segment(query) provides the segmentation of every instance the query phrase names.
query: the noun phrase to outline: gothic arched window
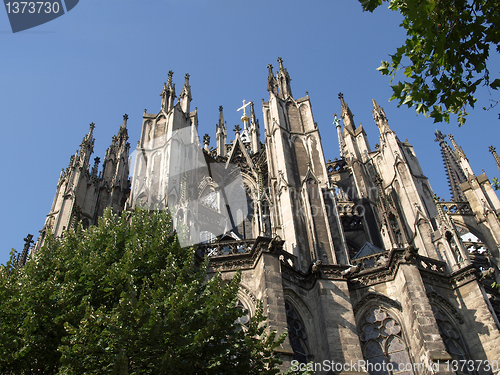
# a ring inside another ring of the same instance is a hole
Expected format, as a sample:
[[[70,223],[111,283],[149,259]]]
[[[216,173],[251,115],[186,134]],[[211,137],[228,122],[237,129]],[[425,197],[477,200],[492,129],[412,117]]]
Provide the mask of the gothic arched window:
[[[399,323],[393,318],[385,308],[379,306],[371,308],[363,315],[360,326],[360,338],[362,346],[364,358],[367,362],[367,370],[371,375],[414,374],[408,366],[411,362]]]
[[[434,304],[431,305],[439,330],[441,336],[448,352],[451,356],[453,360],[460,361],[457,363],[466,363],[461,361],[467,361],[470,359],[465,349],[465,345],[462,340],[459,332],[443,310]],[[473,372],[467,370],[466,366],[459,366],[457,374],[473,374]]]
[[[308,363],[309,359],[308,347],[307,342],[307,336],[303,322],[298,313],[290,303],[285,301],[285,306],[287,321],[288,331],[288,335],[292,349],[294,353],[294,359],[302,363]]]

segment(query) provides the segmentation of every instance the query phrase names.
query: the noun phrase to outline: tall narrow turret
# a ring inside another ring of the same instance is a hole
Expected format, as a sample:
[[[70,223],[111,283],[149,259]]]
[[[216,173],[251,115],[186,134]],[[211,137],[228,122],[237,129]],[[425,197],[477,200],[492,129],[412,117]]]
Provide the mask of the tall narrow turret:
[[[340,121],[338,118],[336,112],[334,115],[334,119],[333,124],[334,124],[336,128],[339,146],[340,157],[342,158],[345,156],[344,147],[344,143],[341,125],[340,126]]]
[[[268,91],[273,93],[277,96],[279,94],[278,89],[278,84],[274,75],[273,70],[273,66],[270,64],[268,64],[268,75],[267,82],[268,80],[267,89]]]
[[[184,85],[180,94],[180,104],[183,112],[187,114],[189,114],[190,110],[190,103],[192,99],[191,94],[191,88],[189,84],[189,78],[190,76],[187,72],[185,76],[185,81]]]
[[[449,146],[445,141],[446,135],[444,135],[437,129],[435,133],[436,137],[435,142],[439,142],[441,149],[442,156],[445,166],[449,184],[452,197],[453,201],[460,202],[466,201],[465,195],[460,187],[460,184],[466,181],[466,176],[459,163],[456,158],[454,153]]]
[[[271,203],[276,213],[273,225],[273,233],[283,238],[287,238],[286,250],[297,257],[299,268],[307,270],[312,261],[320,260],[324,264],[332,264],[345,261],[345,247],[342,240],[342,235],[335,223],[330,223],[328,217],[322,213],[331,212],[335,215],[336,206],[330,195],[324,196],[328,183],[328,176],[319,131],[314,120],[309,96],[296,99],[292,97],[289,76],[281,58],[277,60],[280,66],[277,76],[279,95],[273,90],[273,79],[268,76],[269,101],[263,103],[263,115],[265,123],[266,145],[266,155],[270,166],[269,178],[276,188],[269,190]]]
[[[250,121],[249,132],[251,144],[251,149],[253,153],[256,153],[260,151],[260,145],[261,147],[260,138],[260,134],[259,123],[257,119],[256,118],[254,108],[254,103],[250,101]]]
[[[495,162],[500,174],[500,158],[497,153],[496,150],[496,148],[490,145],[489,150],[493,155],[494,156]]]
[[[355,132],[355,124],[353,119],[353,115],[349,107],[345,101],[344,99],[344,95],[340,92],[338,96],[341,102],[341,116],[344,122],[344,127],[348,132],[353,133]]]
[[[223,111],[223,107],[219,105],[219,120],[217,125],[216,126],[216,135],[217,151],[217,155],[220,156],[226,156],[226,151],[227,129],[227,125],[225,121],[224,122]]]
[[[92,154],[95,140],[93,136],[93,131],[95,127],[95,123],[91,123],[89,130],[87,134],[83,139],[80,145],[80,150],[78,159],[80,162],[80,167],[81,167],[87,170],[89,168],[89,164],[90,158]]]
[[[281,57],[277,60],[279,64],[279,69],[277,73],[277,80],[279,87],[281,99],[285,99],[289,97],[292,97],[292,93],[290,84],[291,80],[286,68],[283,67],[283,61]]]
[[[126,113],[123,117],[123,122],[116,136],[113,136],[112,141],[106,152],[103,163],[103,168],[101,176],[101,184],[99,194],[99,199],[97,215],[101,216],[105,207],[111,206],[116,213],[120,213],[124,206],[129,192],[129,155],[130,145],[128,141],[127,123],[128,117]]]
[[[175,96],[175,86],[172,82],[173,71],[170,70],[168,74],[168,79],[167,83],[165,83],[161,94],[159,95],[162,97],[162,101],[161,108],[167,112],[171,110],[174,104]]]
[[[373,117],[378,127],[381,134],[383,134],[388,131],[392,131],[389,127],[387,118],[385,112],[383,108],[379,106],[375,99],[372,99],[373,107],[373,112],[372,110]]]

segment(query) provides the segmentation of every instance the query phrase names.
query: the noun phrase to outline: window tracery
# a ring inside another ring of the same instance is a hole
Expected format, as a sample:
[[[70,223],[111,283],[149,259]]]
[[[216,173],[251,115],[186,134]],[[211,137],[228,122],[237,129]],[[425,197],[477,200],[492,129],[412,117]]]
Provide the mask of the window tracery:
[[[453,360],[459,361],[466,361],[470,359],[465,348],[465,346],[458,331],[445,312],[439,307],[433,304],[432,306],[432,310],[438,326],[440,334],[446,347],[447,351],[451,356]],[[475,374],[473,372],[468,371],[467,366],[458,369],[457,374]],[[462,363],[464,362],[457,362]]]
[[[384,307],[371,307],[363,316],[360,327],[360,338],[363,350],[364,357],[368,364],[367,371],[372,375],[391,375],[399,374],[412,375],[413,373],[408,366],[411,362],[407,349],[407,346],[403,338],[400,325],[389,313]]]
[[[308,363],[310,358],[308,348],[307,341],[308,339],[303,322],[299,315],[295,309],[289,302],[285,301],[285,307],[287,320],[288,332],[288,337],[294,353],[294,359],[302,363]]]

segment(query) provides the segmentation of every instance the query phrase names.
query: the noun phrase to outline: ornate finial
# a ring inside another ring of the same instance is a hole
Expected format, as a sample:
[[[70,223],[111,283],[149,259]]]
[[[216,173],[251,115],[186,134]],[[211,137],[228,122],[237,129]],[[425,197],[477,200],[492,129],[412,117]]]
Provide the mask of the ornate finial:
[[[148,109],[144,109],[144,114],[146,114],[147,110]]]
[[[208,147],[210,143],[210,138],[209,134],[205,134],[203,137],[203,142],[205,147],[208,148]]]
[[[438,130],[436,130],[435,133],[436,137],[435,142],[443,142],[446,137],[446,135],[444,135]]]
[[[280,69],[284,69],[283,66],[283,59],[280,57],[278,57],[277,61],[278,61]]]
[[[35,242],[32,240],[33,236],[34,235],[28,234],[26,238],[24,238],[25,244],[25,248],[30,246],[30,245]]]
[[[172,82],[173,72],[171,69],[168,73],[168,83],[171,84]]]
[[[222,112],[223,111],[223,107],[221,104],[219,107],[219,112]]]
[[[127,124],[127,121],[129,117],[126,113],[125,115],[124,113],[123,118],[122,128],[125,128]]]
[[[269,64],[268,63],[267,67],[269,71],[269,77],[274,77],[273,70],[273,65]]]
[[[92,122],[90,125],[90,130],[92,130],[93,131],[95,127],[95,123]]]
[[[185,83],[186,85],[189,84],[189,77],[190,77],[189,73],[186,73],[185,76]]]
[[[234,129],[235,133],[238,133],[238,135],[241,130],[241,128],[238,124],[236,125],[235,125]]]
[[[337,116],[337,113],[336,113],[333,115],[334,117],[333,125],[337,126],[335,127],[340,127],[340,121]]]
[[[496,150],[496,148],[490,145],[489,150],[491,152],[495,159],[495,163],[497,164],[497,167],[499,170],[500,173],[500,158],[497,153]]]
[[[343,99],[344,96],[342,92],[341,91],[338,95],[339,100],[340,99]]]
[[[33,239],[32,241],[33,235],[29,234],[28,234],[26,238],[24,238],[25,244],[24,248],[22,252],[18,258],[18,266],[24,266],[26,263],[29,252],[30,247],[32,243],[34,243]]]

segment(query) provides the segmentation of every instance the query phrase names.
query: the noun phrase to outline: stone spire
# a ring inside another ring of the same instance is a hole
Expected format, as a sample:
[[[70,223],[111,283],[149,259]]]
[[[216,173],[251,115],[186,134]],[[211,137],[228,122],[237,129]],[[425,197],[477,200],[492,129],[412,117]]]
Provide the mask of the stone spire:
[[[344,95],[341,93],[339,93],[338,96],[341,102],[341,116],[344,122],[344,125],[345,129],[352,133],[354,133],[355,129],[355,124],[353,119],[353,115],[349,107],[345,101],[344,100]]]
[[[117,137],[119,139],[127,141],[128,139],[127,122],[128,118],[129,118],[127,114],[124,114],[123,117],[123,121],[121,126],[118,132]]]
[[[373,112],[372,110],[373,117],[382,135],[386,132],[391,130],[389,127],[387,119],[385,112],[383,108],[379,106],[375,99],[372,99],[373,107]]]
[[[337,132],[338,139],[339,145],[340,156],[341,158],[345,156],[344,154],[344,150],[343,143],[344,143],[342,131],[340,123],[340,119],[338,119],[337,115],[335,112],[334,117],[333,125],[335,125]]]
[[[270,64],[267,66],[269,71],[268,77],[268,81],[267,90],[274,93],[277,96],[279,94],[278,89],[278,85],[275,77],[273,71],[273,66]]]
[[[448,136],[452,144],[454,150],[455,156],[458,158],[456,159],[462,158],[466,160],[467,160],[466,156],[463,150],[456,142],[453,135],[451,134],[448,135]]]
[[[226,156],[226,148],[227,130],[227,126],[223,116],[223,107],[219,105],[219,120],[217,125],[216,126],[216,135],[217,151],[217,155],[220,156]]]
[[[252,152],[256,153],[260,151],[260,134],[259,123],[257,119],[256,118],[254,108],[254,103],[250,101],[250,122],[249,131],[251,144],[251,148]]]
[[[78,159],[80,161],[80,165],[83,169],[88,170],[90,157],[92,155],[93,151],[94,142],[95,140],[93,136],[93,131],[95,127],[95,123],[91,123],[89,127],[89,131],[84,137],[80,146],[80,151]],[[75,161],[77,160],[75,156]]]
[[[277,61],[278,61],[279,65],[279,69],[276,76],[279,88],[281,99],[285,99],[288,97],[292,97],[292,93],[290,84],[291,80],[287,71],[287,69],[283,67],[283,61],[281,57],[279,57]]]
[[[32,244],[34,243],[33,239],[33,235],[29,234],[28,234],[26,238],[24,238],[25,244],[22,253],[21,253],[16,266],[20,267],[24,266],[26,264]]]
[[[162,98],[162,103],[161,108],[167,112],[173,107],[175,98],[175,86],[172,82],[173,71],[170,70],[168,74],[168,79],[167,83],[164,83],[164,86],[161,94],[160,95]]]
[[[190,75],[186,72],[185,78],[185,82],[180,95],[180,102],[181,108],[184,113],[189,114],[190,110],[190,103],[192,99],[191,94],[191,88],[189,84],[189,79]]]
[[[125,186],[124,183],[128,176],[128,158],[130,146],[128,142],[128,135],[126,126],[128,117],[126,113],[123,117],[123,122],[116,136],[112,136],[112,142],[107,150],[104,158],[102,175],[104,182],[111,186],[116,185]]]
[[[435,142],[439,142],[441,149],[442,156],[445,166],[448,180],[453,201],[459,202],[466,201],[465,195],[460,187],[460,184],[467,181],[466,176],[458,161],[454,152],[445,141],[446,135],[443,135],[438,129],[435,133],[436,137]]]
[[[500,158],[497,153],[496,150],[496,148],[490,145],[489,150],[493,155],[495,159],[495,162],[500,174]]]

